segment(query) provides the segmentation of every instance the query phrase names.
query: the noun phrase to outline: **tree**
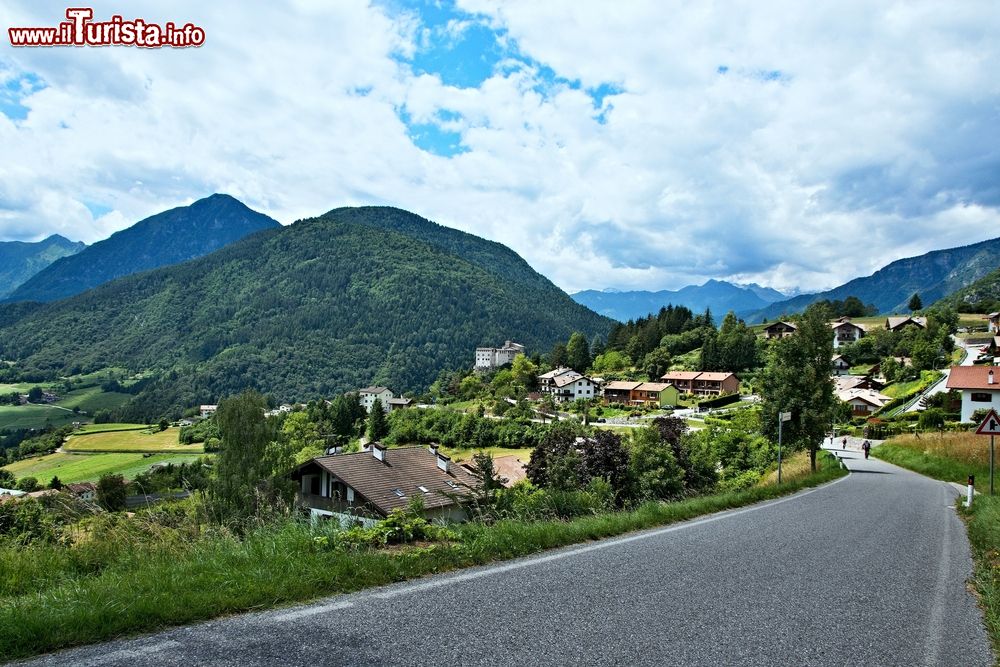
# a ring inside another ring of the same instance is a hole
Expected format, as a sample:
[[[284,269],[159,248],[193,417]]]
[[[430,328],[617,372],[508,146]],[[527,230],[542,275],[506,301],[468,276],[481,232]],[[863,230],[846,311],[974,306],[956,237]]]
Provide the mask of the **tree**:
[[[28,493],[33,492],[38,489],[39,485],[37,479],[31,476],[21,477],[17,482],[17,489]]]
[[[294,412],[286,417],[281,429],[282,443],[287,451],[281,455],[287,457],[294,464],[300,464],[323,454],[323,447],[316,423],[312,421],[306,412]]]
[[[636,498],[645,499],[665,500],[677,498],[683,495],[684,487],[684,470],[678,465],[671,446],[662,440],[658,429],[651,426],[633,431],[629,463],[630,473],[634,487],[633,494]]]
[[[262,510],[276,501],[275,486],[269,483],[273,476],[275,466],[267,446],[276,438],[273,423],[264,417],[266,402],[262,395],[252,390],[220,402],[216,415],[222,442],[222,449],[217,459],[215,480],[208,490],[217,520],[229,523],[239,530],[245,521],[261,515]]]
[[[0,469],[0,488],[7,489],[13,489],[16,485],[16,477],[9,471],[4,469]]]
[[[812,470],[816,469],[816,453],[834,415],[835,400],[830,372],[830,360],[833,352],[827,307],[815,304],[808,308],[800,320],[796,335],[773,341],[767,365],[760,379],[762,398],[762,431],[774,442],[778,439],[778,413],[791,412],[791,421],[783,423],[783,444],[790,450],[805,448],[809,451]]]
[[[384,408],[380,400],[375,400],[368,415],[367,428],[367,434],[370,441],[378,441],[385,437],[389,434],[389,427]]]
[[[566,347],[567,365],[573,369],[580,373],[584,373],[589,369],[591,362],[591,358],[589,344],[584,334],[575,331],[570,337]]]
[[[56,490],[60,490],[63,488],[63,484],[57,476],[53,476],[49,483],[48,488]]]
[[[918,293],[914,293],[910,299],[908,303],[908,307],[911,312],[917,311],[921,310],[922,306],[922,301]]]
[[[43,391],[41,387],[37,386],[34,386],[29,389],[27,396],[29,401],[36,402],[42,399],[43,395]]]
[[[511,372],[515,383],[525,390],[534,389],[537,384],[538,366],[532,362],[529,358],[522,354],[517,354],[512,363]]]
[[[100,506],[108,511],[120,511],[126,509],[127,487],[127,483],[122,475],[109,473],[100,477],[96,489],[97,501]]]
[[[556,343],[550,353],[548,361],[551,366],[555,368],[564,367],[567,363],[567,349],[565,344],[561,343]]]

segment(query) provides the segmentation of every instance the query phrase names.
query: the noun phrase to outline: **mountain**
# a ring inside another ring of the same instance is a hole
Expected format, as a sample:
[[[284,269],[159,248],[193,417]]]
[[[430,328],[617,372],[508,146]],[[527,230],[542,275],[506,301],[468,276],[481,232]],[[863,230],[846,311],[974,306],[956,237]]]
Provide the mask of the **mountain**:
[[[1000,309],[1000,267],[980,279],[940,300],[934,305],[949,306],[959,312],[994,312]]]
[[[613,322],[577,304],[507,247],[429,221],[402,210],[381,207],[339,208],[321,216],[250,236],[209,255],[185,263],[119,279],[63,301],[41,305],[10,319],[0,315],[0,358],[11,360],[24,374],[56,376],[74,370],[85,372],[113,366],[150,371],[155,377],[124,410],[123,419],[154,418],[253,387],[283,400],[305,400],[378,383],[400,392],[428,387],[442,369],[471,367],[476,345],[501,345],[507,338],[525,344],[529,354],[549,349],[575,331],[606,336]]]
[[[36,274],[9,295],[7,301],[52,301],[75,295],[119,277],[181,262],[205,255],[257,231],[279,227],[279,222],[252,210],[229,195],[215,194],[185,207],[179,207],[151,216],[71,256],[60,259]]]
[[[810,304],[820,300],[842,300],[849,296],[856,296],[866,304],[874,304],[880,313],[908,312],[907,303],[914,293],[919,293],[923,304],[930,304],[971,284],[997,268],[1000,263],[1000,238],[961,247],[930,252],[920,256],[894,261],[870,276],[854,279],[836,288],[820,293],[799,295],[791,299],[774,303],[760,310],[751,317],[751,321],[757,322],[773,319],[782,315],[800,312]]]
[[[650,291],[588,290],[572,294],[573,299],[599,313],[623,322],[648,315],[669,304],[685,306],[697,313],[709,308],[716,314],[721,315],[731,310],[740,313],[760,309],[775,301],[785,299],[786,295],[775,290],[754,284],[739,286],[724,281],[710,280],[700,286],[691,285],[675,291],[665,290],[654,292]]]
[[[5,298],[26,281],[33,276],[47,267],[58,259],[78,253],[87,246],[81,242],[73,242],[59,235],[53,235],[41,241],[32,243],[14,241],[0,242],[0,299]]]

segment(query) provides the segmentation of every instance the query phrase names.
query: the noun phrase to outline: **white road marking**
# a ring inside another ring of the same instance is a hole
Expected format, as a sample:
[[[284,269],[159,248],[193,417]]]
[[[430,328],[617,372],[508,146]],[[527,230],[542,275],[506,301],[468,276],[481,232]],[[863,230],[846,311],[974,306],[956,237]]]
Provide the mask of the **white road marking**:
[[[782,504],[827,488],[848,478],[849,474],[827,484],[772,501],[735,510],[728,510],[703,518],[689,521],[624,537],[608,539],[584,546],[568,549],[551,554],[534,557],[519,561],[489,566],[484,569],[460,573],[374,593],[369,596],[385,600],[477,579],[496,574],[500,574],[582,554],[614,547],[619,545],[660,536],[667,533],[678,531],[737,516]]]
[[[301,608],[273,616],[273,620],[279,622],[284,622],[312,616],[317,614],[335,611],[351,607],[355,603],[345,600]]]
[[[180,642],[172,640],[166,640],[155,643],[131,648],[121,649],[77,664],[96,667],[102,665],[124,661],[144,655],[159,653],[165,650],[181,646]]]

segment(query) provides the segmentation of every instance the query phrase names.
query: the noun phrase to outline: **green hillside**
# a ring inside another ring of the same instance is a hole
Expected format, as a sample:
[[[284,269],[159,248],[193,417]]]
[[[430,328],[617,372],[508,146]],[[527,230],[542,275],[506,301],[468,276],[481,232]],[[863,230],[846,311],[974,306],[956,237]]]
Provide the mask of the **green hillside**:
[[[978,280],[941,300],[938,304],[950,306],[959,312],[995,312],[1000,310],[1000,268],[998,268]],[[1000,264],[1000,256],[994,260]]]
[[[114,366],[157,372],[157,379],[144,387],[120,416],[129,421],[177,413],[181,408],[252,387],[283,400],[304,400],[382,382],[398,392],[426,387],[441,369],[472,365],[474,347],[514,339],[527,345],[529,352],[546,350],[575,331],[606,334],[612,322],[580,306],[506,247],[428,221],[395,208],[345,208],[286,227],[259,233],[195,261],[123,278],[67,300],[38,307],[0,326],[0,358],[13,361],[17,373],[53,376]]]

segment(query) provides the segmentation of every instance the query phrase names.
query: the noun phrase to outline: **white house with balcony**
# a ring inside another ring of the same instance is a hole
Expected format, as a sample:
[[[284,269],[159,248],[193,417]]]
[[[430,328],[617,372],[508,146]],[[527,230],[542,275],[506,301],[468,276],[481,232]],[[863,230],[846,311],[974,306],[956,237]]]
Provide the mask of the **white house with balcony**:
[[[864,327],[853,323],[847,318],[830,323],[834,335],[833,342],[833,347],[836,349],[844,345],[854,343],[866,335],[866,331]]]
[[[978,410],[991,408],[1000,411],[1000,368],[993,366],[958,366],[950,369],[946,388],[959,390],[962,396],[961,417],[961,422],[971,422],[973,413]]]

